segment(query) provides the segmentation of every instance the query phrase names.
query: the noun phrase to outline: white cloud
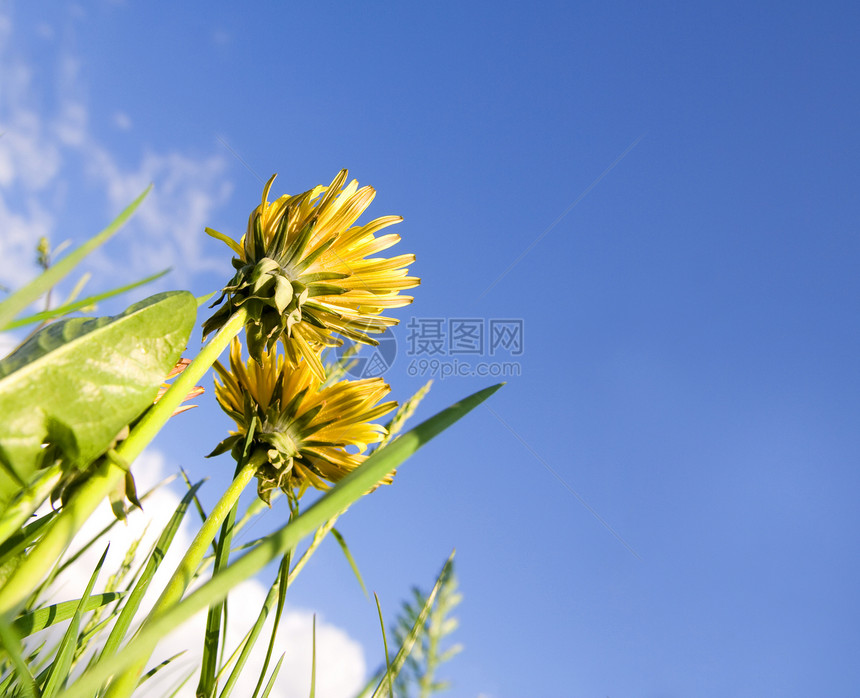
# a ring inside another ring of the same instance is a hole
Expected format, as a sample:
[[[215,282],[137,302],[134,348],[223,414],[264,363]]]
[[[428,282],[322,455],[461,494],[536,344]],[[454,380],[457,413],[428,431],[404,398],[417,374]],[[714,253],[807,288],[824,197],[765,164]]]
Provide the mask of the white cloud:
[[[49,235],[53,227],[53,217],[31,197],[20,203],[17,211],[9,210],[2,194],[0,194],[0,224],[2,224],[2,235],[0,235],[0,259],[5,262],[0,269],[0,283],[12,290],[21,286],[34,276],[35,272],[36,245],[40,237]]]
[[[124,112],[119,110],[113,113],[112,119],[114,126],[121,131],[130,131],[133,125],[130,116]]]
[[[0,185],[6,188],[18,183],[30,192],[37,192],[45,188],[58,174],[62,162],[58,146],[46,132],[42,121],[34,111],[24,108],[11,110],[9,115],[0,112],[0,134]],[[30,73],[24,66],[13,66],[0,72],[0,77],[4,82],[13,84],[11,92],[15,91],[14,82],[27,83],[30,79]]]
[[[90,147],[90,176],[101,180],[113,210],[119,210],[133,200],[153,181],[156,185],[130,223],[131,230],[139,233],[126,235],[129,263],[136,267],[132,272],[139,275],[157,270],[172,263],[175,270],[174,279],[181,284],[187,283],[194,274],[210,271],[225,272],[225,259],[221,257],[207,257],[203,252],[203,243],[207,239],[203,231],[214,208],[229,197],[232,187],[225,177],[226,163],[222,157],[214,155],[204,159],[193,158],[177,153],[160,154],[150,152],[144,156],[138,168],[131,170],[121,168],[103,148]],[[110,267],[116,260],[105,260]]]
[[[12,23],[8,16],[0,14],[0,49],[2,49],[12,31]]]
[[[211,38],[213,43],[218,46],[226,46],[232,43],[233,39],[230,33],[222,29],[217,29],[212,32]]]
[[[42,22],[37,25],[36,30],[39,37],[46,40],[50,40],[54,38],[55,32],[52,26],[48,23]]]
[[[364,683],[366,670],[362,647],[341,629],[317,617],[316,638],[316,695],[322,698],[335,698],[355,695]],[[307,610],[288,608],[282,619],[271,670],[281,653],[287,653],[277,683],[271,694],[274,698],[296,698],[309,695],[311,664],[313,613]],[[179,497],[164,486],[144,502],[144,511],[133,511],[126,526],[115,525],[110,535],[110,549],[97,587],[122,564],[123,557],[131,544],[142,537],[139,549],[142,554],[149,550],[179,503]],[[164,695],[199,665],[206,618],[205,611],[162,640],[152,658],[150,667],[184,650],[184,655],[147,682],[144,695]],[[243,638],[257,617],[267,591],[259,582],[251,580],[236,587],[230,597],[230,622],[227,635],[228,656]],[[188,521],[195,515],[191,512],[177,533],[141,608],[142,612],[149,611],[194,536]],[[52,592],[52,602],[78,597],[104,549],[104,544],[97,544],[84,553],[73,569],[58,580]],[[158,482],[166,472],[164,455],[155,451],[147,451],[138,460],[134,468],[139,492],[144,492]],[[234,695],[251,695],[264,657],[272,620],[271,616],[235,689]],[[72,545],[71,551],[78,548],[113,518],[106,502],[87,523]],[[194,698],[197,678],[196,673],[177,696],[181,698]],[[57,637],[62,630],[58,628],[52,631]]]
[[[121,235],[126,249],[97,253],[88,262],[101,273],[104,286],[144,276],[171,265],[174,269],[171,285],[189,286],[196,274],[214,271],[229,275],[231,270],[224,257],[205,257],[203,228],[210,223],[213,211],[227,200],[232,192],[224,154],[192,155],[174,150],[148,149],[137,164],[122,163],[90,128],[90,110],[81,73],[81,62],[74,56],[64,52],[50,69],[52,80],[45,80],[43,65],[37,82],[30,63],[10,46],[12,20],[0,13],[0,82],[4,87],[0,99],[0,229],[0,283],[16,286],[34,273],[32,250],[41,234],[51,238],[69,187],[77,184],[83,174],[104,193],[106,223],[152,183],[155,187]],[[52,114],[40,111],[36,88],[55,83],[55,95],[46,101],[58,105]],[[113,126],[125,130],[131,128],[132,116],[119,110],[112,115]],[[63,234],[71,227],[65,219]]]

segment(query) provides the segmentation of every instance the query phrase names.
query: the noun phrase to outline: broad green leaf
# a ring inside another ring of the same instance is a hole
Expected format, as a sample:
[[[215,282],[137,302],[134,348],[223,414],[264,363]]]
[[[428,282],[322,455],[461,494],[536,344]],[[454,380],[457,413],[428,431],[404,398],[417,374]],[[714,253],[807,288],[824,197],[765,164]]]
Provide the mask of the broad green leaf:
[[[384,449],[375,452],[358,468],[332,488],[301,515],[270,535],[268,539],[226,567],[215,577],[151,620],[125,648],[108,662],[101,661],[87,671],[71,686],[61,694],[62,698],[86,698],[99,689],[109,678],[147,658],[160,639],[203,609],[225,597],[233,587],[257,573],[278,556],[295,549],[299,542],[371,490],[381,479],[401,464],[424,444],[453,424],[497,391],[503,384],[497,384],[476,393],[449,407],[396,439]]]
[[[52,266],[27,285],[20,289],[0,304],[0,327],[4,327],[29,305],[35,301],[53,287],[77,266],[84,257],[104,243],[121,228],[134,212],[152,188],[151,184],[147,189],[132,202],[109,226]]]
[[[22,638],[28,636],[54,624],[62,622],[72,617],[80,604],[82,599],[69,600],[28,613],[16,619],[12,625],[13,630]],[[84,600],[83,612],[87,612],[108,604],[122,597],[124,593],[118,592],[109,592],[91,596]]]
[[[89,319],[79,318],[57,322],[45,328],[0,363],[0,508],[30,479],[43,460],[46,443],[71,466],[83,468],[108,449],[120,430],[141,414],[152,402],[160,385],[185,347],[196,317],[194,297],[188,292],[170,292],[156,295],[134,305],[118,316]]]

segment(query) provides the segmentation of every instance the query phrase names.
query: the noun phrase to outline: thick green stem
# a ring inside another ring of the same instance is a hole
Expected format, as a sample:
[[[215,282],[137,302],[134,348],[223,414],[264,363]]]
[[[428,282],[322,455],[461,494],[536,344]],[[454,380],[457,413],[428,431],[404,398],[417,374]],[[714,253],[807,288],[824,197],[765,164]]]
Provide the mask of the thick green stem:
[[[233,508],[244,489],[253,478],[262,461],[262,453],[252,459],[243,467],[202,525],[183,558],[143,625],[142,629],[147,627],[161,614],[179,601],[190,583],[219,528]],[[131,696],[138,683],[139,677],[148,660],[147,656],[110,683],[104,698],[115,698]]]
[[[0,591],[0,614],[7,614],[16,610],[39,584],[66,549],[76,534],[97,507],[125,475],[125,469],[104,458],[102,463],[55,519],[43,537],[31,550]],[[247,317],[244,310],[240,308],[176,379],[171,387],[143,417],[128,437],[116,448],[116,454],[125,464],[131,464],[157,434],[194,386],[204,375],[242,328]]]

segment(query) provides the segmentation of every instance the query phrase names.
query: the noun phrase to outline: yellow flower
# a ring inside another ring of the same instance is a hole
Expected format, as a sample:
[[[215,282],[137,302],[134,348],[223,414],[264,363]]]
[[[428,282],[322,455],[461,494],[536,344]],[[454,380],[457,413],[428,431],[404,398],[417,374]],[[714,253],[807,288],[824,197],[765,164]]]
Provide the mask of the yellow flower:
[[[376,404],[388,394],[390,388],[379,378],[338,382],[326,387],[304,360],[294,367],[276,350],[262,352],[259,363],[250,358],[243,363],[241,343],[235,338],[231,346],[229,371],[216,361],[215,368],[222,382],[215,381],[215,395],[222,408],[236,423],[238,428],[209,455],[217,455],[230,450],[237,461],[241,456],[250,426],[256,418],[250,457],[262,463],[257,468],[258,494],[264,501],[269,502],[272,490],[280,487],[295,503],[310,486],[321,490],[340,480],[365,460],[367,445],[379,442],[387,433],[384,427],[371,422],[397,407],[395,401]],[[382,482],[391,483],[391,476]]]
[[[329,186],[320,186],[296,196],[282,196],[270,204],[267,198],[275,175],[265,185],[261,203],[250,215],[247,231],[238,243],[227,236],[207,228],[207,233],[226,243],[237,254],[232,263],[238,271],[212,307],[226,298],[226,302],[204,325],[204,336],[222,326],[237,308],[245,307],[250,315],[246,331],[250,355],[259,362],[263,349],[269,350],[282,338],[287,358],[295,367],[302,357],[319,380],[326,378],[319,354],[323,347],[341,345],[344,337],[367,344],[378,344],[367,333],[381,333],[398,320],[380,315],[387,310],[408,305],[413,299],[399,292],[419,285],[420,279],[406,275],[415,255],[405,254],[388,259],[372,256],[396,244],[401,239],[397,234],[375,235],[378,231],[402,220],[399,216],[382,217],[360,226],[353,225],[376,195],[370,186],[359,188],[355,179],[346,186],[347,170],[342,170]]]

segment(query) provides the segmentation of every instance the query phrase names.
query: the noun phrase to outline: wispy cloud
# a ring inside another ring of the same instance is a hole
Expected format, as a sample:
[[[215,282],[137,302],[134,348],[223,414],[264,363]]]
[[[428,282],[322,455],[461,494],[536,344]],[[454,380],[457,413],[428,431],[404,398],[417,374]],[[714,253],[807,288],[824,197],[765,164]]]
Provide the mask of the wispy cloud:
[[[120,131],[127,131],[131,130],[133,123],[130,116],[125,112],[118,110],[112,116],[113,125]]]
[[[155,188],[121,236],[126,245],[94,256],[90,262],[104,277],[105,284],[116,280],[109,277],[141,277],[171,265],[175,269],[170,284],[189,287],[196,275],[212,271],[225,272],[223,257],[210,257],[205,254],[203,228],[211,222],[212,213],[228,199],[233,189],[228,176],[229,159],[214,142],[211,154],[192,154],[160,144],[148,146],[137,163],[128,163],[116,155],[93,128],[87,92],[79,58],[65,51],[50,63],[46,58],[35,59],[13,45],[11,17],[0,14],[0,81],[4,86],[0,103],[0,167],[0,284],[16,287],[35,273],[33,250],[40,236],[71,235],[78,231],[66,221],[62,231],[55,224],[70,207],[70,197],[83,178],[90,196],[93,183],[103,196],[105,224],[152,182]],[[129,130],[133,116],[117,109],[108,119],[118,129]],[[37,99],[37,86],[56,85],[49,99]],[[53,104],[49,111],[42,104]]]

